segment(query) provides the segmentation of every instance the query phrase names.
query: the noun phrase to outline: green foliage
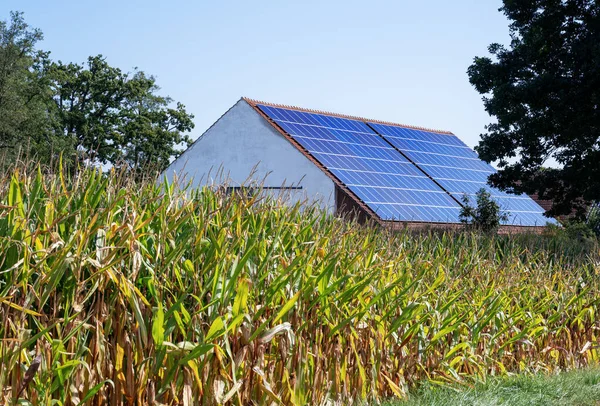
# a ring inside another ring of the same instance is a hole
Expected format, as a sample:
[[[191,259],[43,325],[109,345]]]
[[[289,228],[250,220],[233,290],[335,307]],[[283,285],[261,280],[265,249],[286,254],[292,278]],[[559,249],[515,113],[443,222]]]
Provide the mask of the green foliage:
[[[47,123],[45,113],[45,103],[46,94],[37,70],[40,62],[47,55],[35,49],[35,44],[44,38],[40,30],[31,28],[24,20],[22,13],[12,12],[9,21],[0,21],[0,156],[3,163],[7,160],[13,161],[20,155],[25,155],[41,141],[47,129]]]
[[[564,223],[564,231],[567,237],[568,238],[575,239],[581,241],[594,238],[595,237],[594,230],[585,222],[573,219]]]
[[[423,380],[439,384],[473,384],[489,376],[518,372],[549,372],[588,365],[598,360],[599,252],[581,254],[545,235],[495,236],[472,233],[399,233],[361,226],[324,215],[313,206],[281,206],[271,199],[258,200],[259,193],[245,199],[208,190],[191,190],[153,182],[141,183],[114,169],[107,175],[91,170],[43,175],[43,171],[20,168],[0,179],[0,321],[0,404],[12,404],[34,359],[41,354],[41,367],[20,396],[34,404],[74,405],[89,399],[90,404],[323,404],[329,401],[344,404],[403,396]]]
[[[171,157],[176,157],[181,152],[177,147],[183,143],[188,146],[192,141],[185,133],[194,127],[192,115],[187,114],[183,105],[178,103],[176,108],[170,108],[172,99],[155,94],[159,90],[154,78],[140,71],[130,75],[110,66],[102,56],[89,57],[86,65],[47,62],[45,70],[53,96],[54,131],[71,140],[80,161],[118,164],[125,163],[130,167],[147,169],[150,165],[160,170],[167,166]]]
[[[596,209],[592,209],[589,214],[587,221],[583,221],[577,218],[569,218],[563,221],[561,225],[548,225],[544,233],[556,240],[561,240],[565,243],[571,241],[582,247],[584,251],[590,252],[597,251],[600,245],[600,230],[598,227],[598,219]]]
[[[586,406],[592,406],[600,404],[600,371],[597,366],[593,368],[552,375],[543,374],[531,375],[519,375],[508,378],[492,379],[485,383],[478,384],[471,388],[464,387],[448,388],[442,388],[434,385],[423,387],[407,401],[384,403],[384,406],[444,406],[448,405],[457,406]]]
[[[489,162],[498,160],[500,171],[489,178],[492,184],[506,190],[531,194],[537,192],[540,198],[553,200],[552,214],[570,214],[575,207],[580,217],[584,215],[586,203],[600,200],[600,132],[598,124],[600,120],[600,45],[600,2],[594,1],[568,0],[564,1],[546,0],[517,1],[504,0],[501,10],[511,22],[510,31],[512,40],[508,48],[499,44],[492,44],[489,48],[492,57],[477,57],[468,70],[470,82],[483,97],[486,111],[498,121],[487,126],[487,131],[476,149],[481,158]],[[559,163],[559,168],[542,168],[550,157]]]
[[[43,38],[39,30],[30,28],[25,22],[22,13],[12,13],[10,22],[0,21],[0,114],[0,153],[4,152],[4,162],[13,163],[21,156],[31,156],[42,162],[48,163],[62,155],[63,162],[72,169],[77,164],[110,164],[132,168],[140,174],[149,169],[160,171],[182,152],[181,148],[189,145],[192,141],[187,134],[194,127],[192,114],[187,113],[184,106],[158,94],[159,89],[154,78],[139,70],[129,74],[109,65],[101,55],[89,57],[86,64],[54,62],[49,59],[49,54],[35,49],[35,44]]]
[[[591,207],[588,212],[587,223],[590,228],[599,239],[600,237],[600,205],[596,203],[596,204]]]
[[[472,207],[470,197],[465,194],[462,199],[462,205],[459,216],[461,222],[476,230],[488,233],[495,233],[502,223],[508,222],[509,217],[509,213],[502,211],[497,202],[492,199],[491,195],[484,187],[476,192],[476,207]]]

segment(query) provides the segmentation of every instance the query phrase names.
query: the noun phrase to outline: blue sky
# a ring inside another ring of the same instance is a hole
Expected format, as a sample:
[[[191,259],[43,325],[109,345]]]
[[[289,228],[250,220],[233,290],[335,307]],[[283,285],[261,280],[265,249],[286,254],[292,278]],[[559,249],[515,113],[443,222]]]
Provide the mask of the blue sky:
[[[474,56],[487,55],[487,46],[493,42],[508,43],[508,22],[498,10],[501,0],[358,1],[350,0],[295,1],[145,1],[3,0],[0,18],[7,19],[10,10],[24,11],[26,20],[43,31],[46,37],[39,47],[51,51],[52,59],[73,62],[82,62],[90,55],[103,54],[111,64],[129,72],[136,67],[156,76],[164,94],[184,103],[195,116],[196,127],[191,136],[195,139],[242,96],[280,103],[452,131],[470,146],[476,145],[484,127],[491,119],[484,110],[480,95],[469,84],[466,71]]]

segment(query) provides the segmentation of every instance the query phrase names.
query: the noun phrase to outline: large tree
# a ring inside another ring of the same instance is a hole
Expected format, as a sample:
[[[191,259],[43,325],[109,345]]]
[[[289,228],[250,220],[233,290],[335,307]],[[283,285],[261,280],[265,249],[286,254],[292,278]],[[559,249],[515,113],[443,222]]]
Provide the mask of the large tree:
[[[157,95],[159,89],[154,78],[142,72],[129,74],[109,65],[102,56],[89,57],[86,64],[68,64],[49,62],[44,69],[49,81],[53,96],[53,112],[55,132],[69,139],[75,147],[74,152],[81,161],[105,164],[126,164],[134,168],[146,167],[150,164],[157,169],[162,169],[168,165],[170,159],[180,153],[179,145],[188,145],[192,142],[187,133],[194,127],[192,115],[187,113],[184,106],[179,103],[173,108],[171,99]]]
[[[144,83],[126,102],[123,109],[123,116],[122,137],[119,150],[119,157],[133,168],[154,168],[163,169],[167,167],[172,157],[178,157],[182,151],[179,146],[183,144],[189,146],[192,141],[186,133],[194,127],[193,116],[187,113],[183,104],[177,102],[174,107],[172,98],[156,95],[159,88],[152,77],[148,77],[142,72],[138,72],[133,77],[133,82]]]
[[[35,49],[35,44],[43,38],[41,31],[31,28],[24,20],[22,13],[12,12],[9,21],[0,21],[0,154],[3,164],[7,160],[13,160],[20,155],[27,156],[48,134],[48,124],[46,112],[46,104],[48,93],[38,69],[42,60],[48,55]],[[41,151],[48,151],[44,147]]]
[[[11,13],[10,21],[0,21],[0,159],[12,161],[20,154],[44,161],[55,159],[62,153],[64,162],[74,168],[73,163],[112,165],[126,165],[138,171],[146,170],[151,167],[157,170],[164,169],[191,141],[188,135],[193,127],[193,115],[189,114],[183,105],[159,94],[155,78],[137,70],[131,74],[109,65],[103,56],[90,57],[84,64],[54,62],[49,57],[49,52],[38,51],[35,46],[43,37],[41,31],[28,26],[21,13]]]
[[[490,177],[490,183],[512,193],[538,193],[540,197],[553,200],[554,204],[550,214],[567,214],[574,208],[582,210],[583,203],[600,200],[600,2],[593,0],[504,0],[501,10],[510,21],[511,42],[509,48],[499,44],[489,45],[490,57],[477,57],[468,70],[469,80],[483,96],[486,111],[497,120],[488,126],[476,150],[485,161],[498,163],[499,171]]]

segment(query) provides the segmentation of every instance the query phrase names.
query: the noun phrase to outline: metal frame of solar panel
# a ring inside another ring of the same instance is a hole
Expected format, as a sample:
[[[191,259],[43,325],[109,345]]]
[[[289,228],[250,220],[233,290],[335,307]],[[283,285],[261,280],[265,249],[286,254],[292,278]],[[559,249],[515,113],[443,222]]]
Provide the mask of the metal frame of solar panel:
[[[269,117],[351,190],[354,194],[382,219],[388,221],[403,221],[449,223],[457,223],[460,207],[450,196],[371,129],[362,121],[257,104],[261,111]]]
[[[504,211],[508,212],[509,218],[504,225],[529,226],[542,226],[555,220],[543,216],[544,210],[532,199],[526,195],[512,195],[491,187],[487,183],[488,176],[496,171],[493,167],[481,160],[475,152],[454,135],[438,133],[390,125],[368,122],[368,125],[403,153],[457,199],[461,200],[465,193],[474,201],[473,197],[479,189],[485,188]]]

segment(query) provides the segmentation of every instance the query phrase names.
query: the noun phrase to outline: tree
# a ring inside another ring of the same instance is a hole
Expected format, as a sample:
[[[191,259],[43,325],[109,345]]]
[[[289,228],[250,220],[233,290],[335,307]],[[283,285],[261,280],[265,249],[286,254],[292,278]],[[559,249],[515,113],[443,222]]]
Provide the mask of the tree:
[[[476,149],[483,160],[498,162],[499,172],[490,176],[490,184],[512,193],[537,193],[541,199],[549,199],[555,202],[549,214],[569,214],[574,207],[582,216],[587,203],[600,200],[600,2],[592,0],[504,0],[501,10],[511,22],[510,26],[511,42],[508,48],[499,44],[492,44],[489,48],[492,57],[477,57],[467,71],[471,84],[482,94],[486,111],[498,121],[486,127],[486,131]],[[558,163],[557,168],[543,168],[550,158]]]
[[[465,194],[462,199],[463,203],[459,214],[459,218],[462,223],[467,225],[474,229],[488,233],[496,232],[501,224],[508,221],[509,217],[509,213],[501,211],[497,202],[492,199],[491,194],[484,188],[480,188],[476,194],[476,207],[472,206],[469,196]]]
[[[159,94],[155,78],[137,70],[132,75],[109,65],[102,55],[90,57],[85,64],[54,62],[49,58],[49,52],[38,51],[35,46],[43,37],[41,30],[29,28],[20,12],[12,12],[9,21],[0,21],[0,159],[14,161],[19,154],[28,155],[42,161],[48,161],[62,154],[64,163],[73,169],[75,163],[110,165],[127,165],[140,173],[144,169],[162,170],[182,152],[181,147],[191,144],[188,134],[194,126],[193,116],[186,111],[185,106]]]
[[[54,102],[52,114],[55,132],[70,140],[74,147],[73,152],[79,160],[84,162],[116,165],[124,163],[135,169],[150,165],[160,170],[165,168],[172,157],[176,157],[182,151],[177,147],[182,144],[189,145],[192,141],[185,133],[193,128],[193,115],[187,113],[180,102],[175,109],[171,107],[172,99],[155,94],[159,89],[153,77],[139,71],[131,75],[109,65],[101,55],[88,58],[87,64],[68,64],[49,62],[43,67],[49,80]]]
[[[188,147],[192,141],[185,133],[189,131],[194,127],[193,116],[187,113],[183,104],[177,103],[175,108],[169,107],[173,102],[171,98],[159,96],[154,93],[159,90],[152,77],[148,78],[143,72],[137,72],[133,79],[148,85],[128,100],[124,110],[125,123],[123,127],[123,140],[120,151],[122,159],[134,168],[154,168],[160,170],[164,169],[169,165],[171,158],[179,156],[183,151],[177,147],[183,143]]]
[[[24,20],[22,13],[12,12],[10,16],[10,21],[0,21],[0,153],[4,159],[13,159],[20,154],[27,154],[32,145],[41,142],[47,129],[46,104],[48,94],[47,89],[37,70],[41,60],[47,55],[43,52],[36,50],[35,46],[37,42],[43,39],[42,33],[37,29],[32,29]]]

